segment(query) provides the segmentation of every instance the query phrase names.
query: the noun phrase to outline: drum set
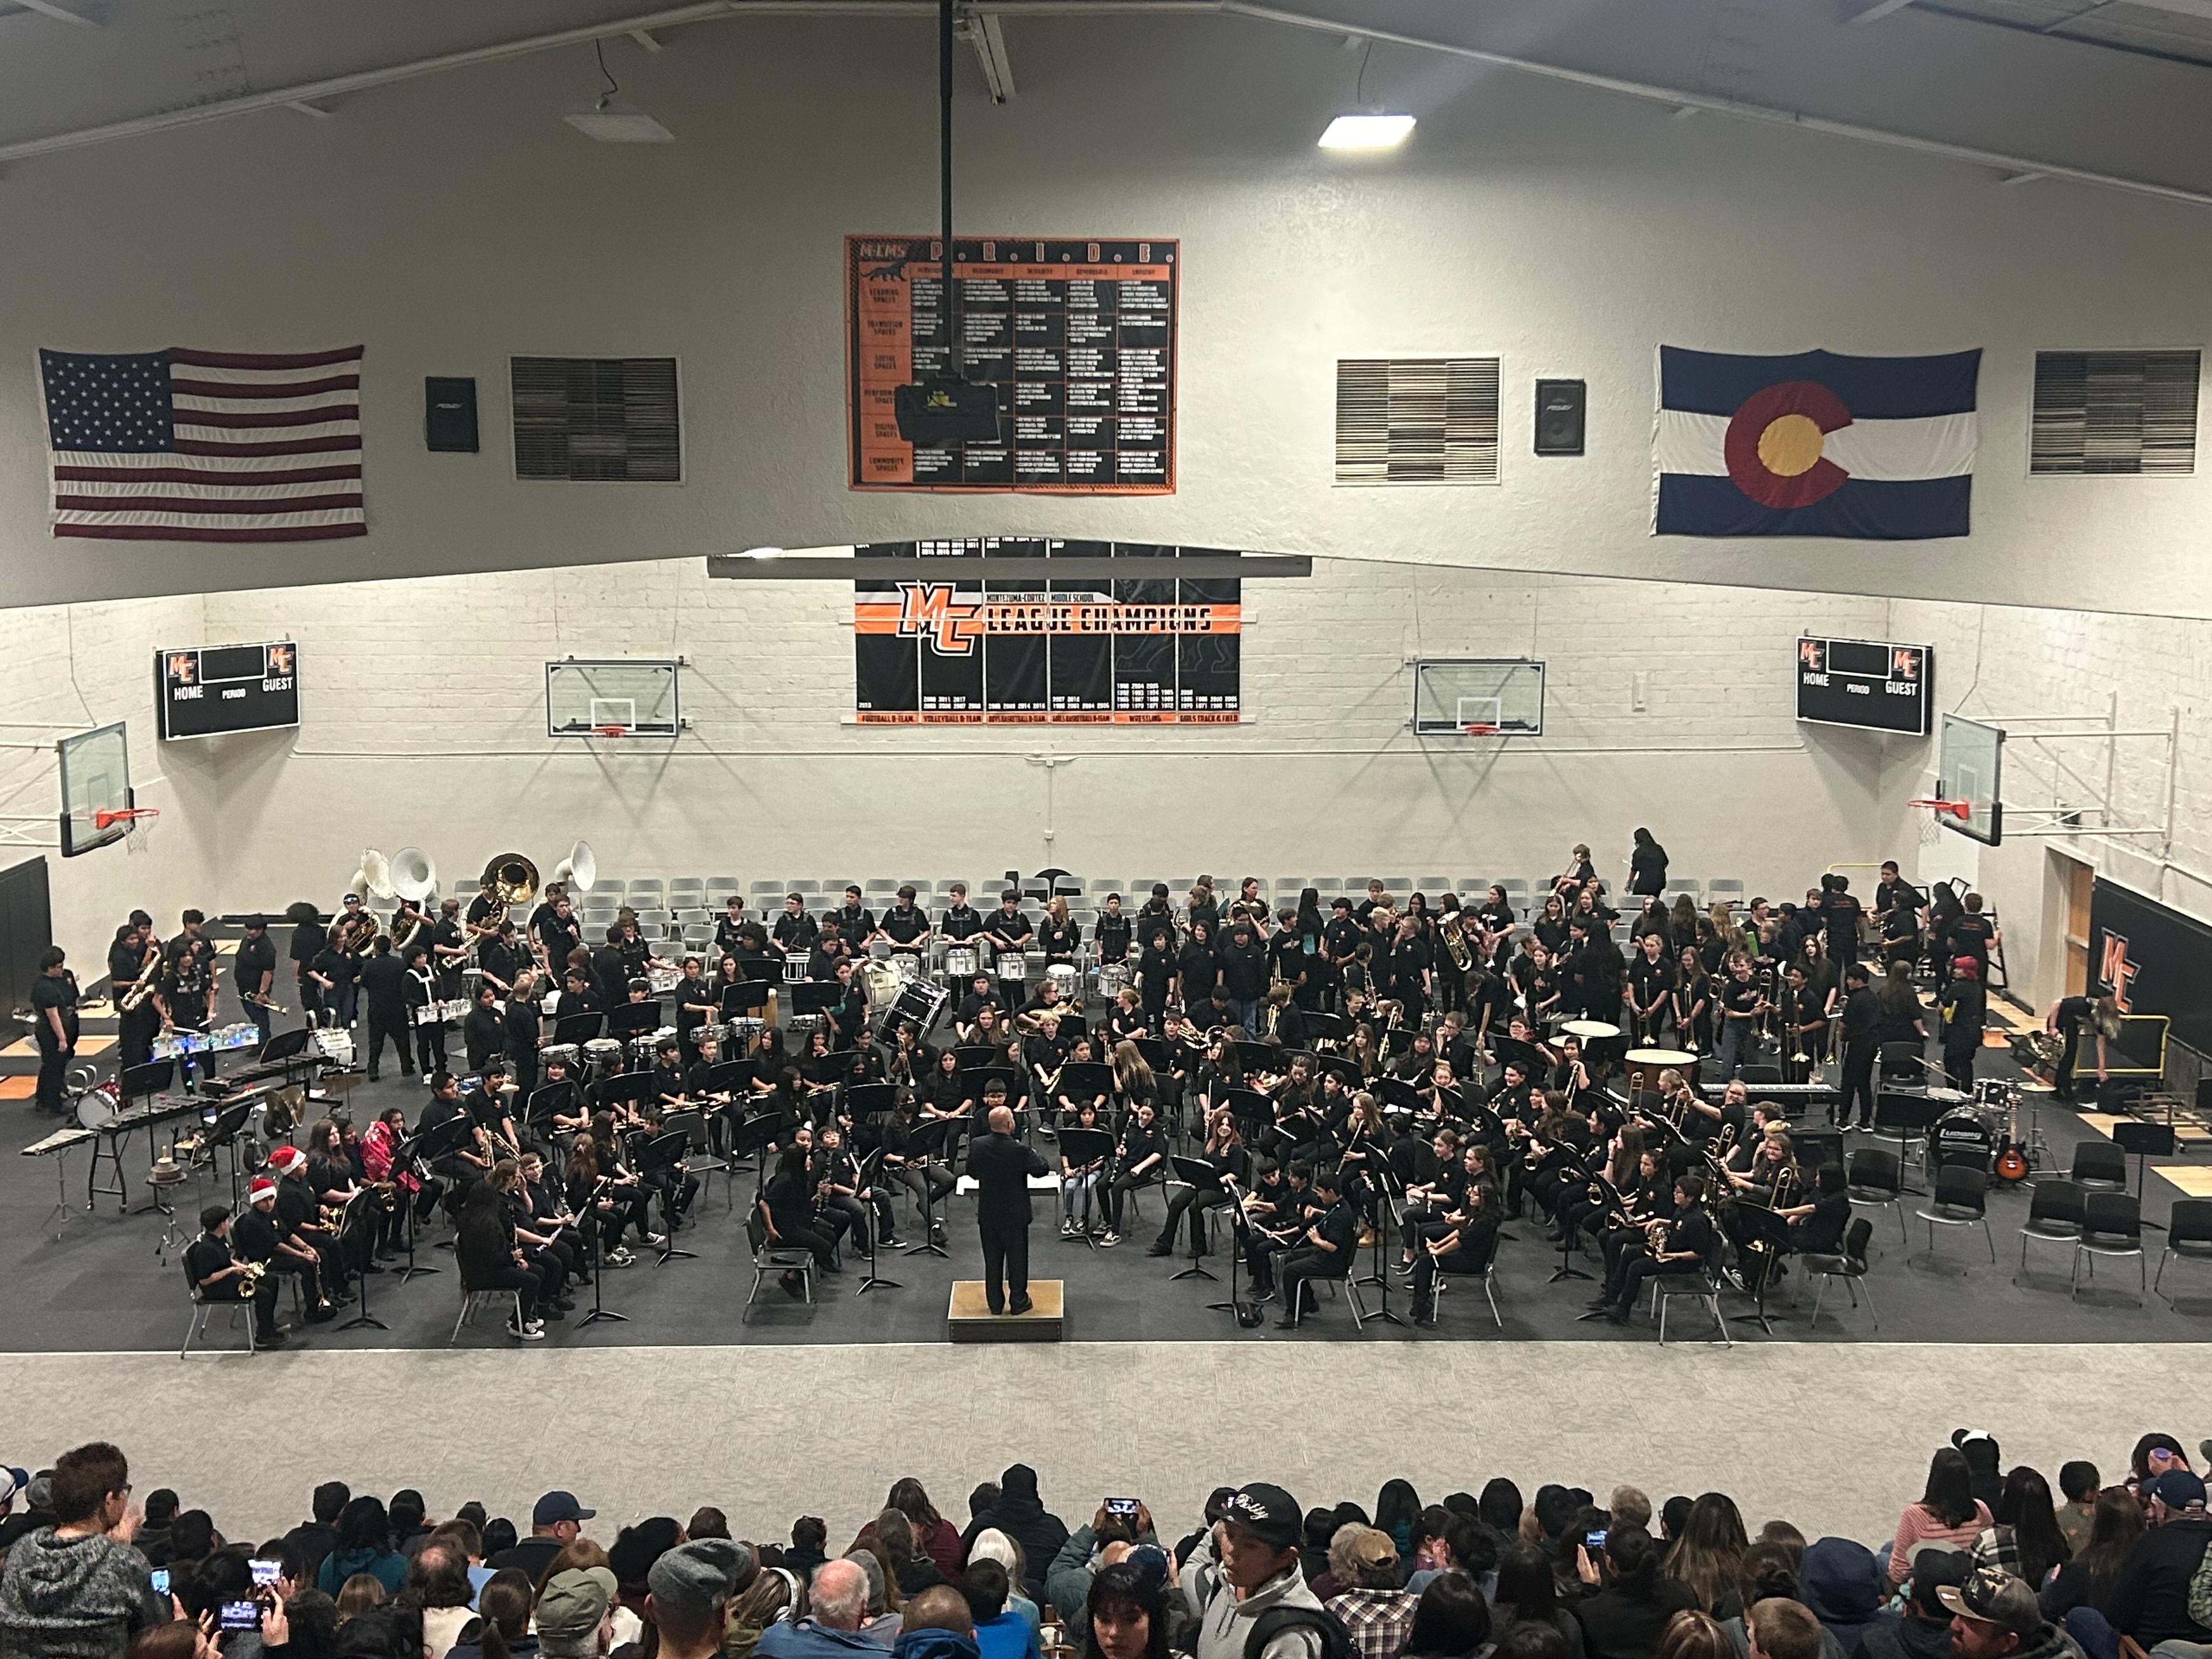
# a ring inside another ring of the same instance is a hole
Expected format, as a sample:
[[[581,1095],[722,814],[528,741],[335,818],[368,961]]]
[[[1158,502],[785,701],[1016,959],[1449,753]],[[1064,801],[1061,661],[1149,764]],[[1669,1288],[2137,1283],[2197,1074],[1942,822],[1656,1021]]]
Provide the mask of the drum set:
[[[2024,1100],[2032,1100],[2033,1092],[2012,1079],[1977,1079],[1972,1095],[1952,1089],[1930,1088],[1929,1097],[1948,1106],[1929,1129],[1924,1158],[1926,1172],[1931,1179],[1945,1163],[1970,1162],[1989,1172],[1994,1180],[2009,1185],[2025,1179],[2048,1150],[2044,1147],[2036,1104],[2029,1104],[2030,1127],[2024,1138],[2021,1133],[2021,1111]]]

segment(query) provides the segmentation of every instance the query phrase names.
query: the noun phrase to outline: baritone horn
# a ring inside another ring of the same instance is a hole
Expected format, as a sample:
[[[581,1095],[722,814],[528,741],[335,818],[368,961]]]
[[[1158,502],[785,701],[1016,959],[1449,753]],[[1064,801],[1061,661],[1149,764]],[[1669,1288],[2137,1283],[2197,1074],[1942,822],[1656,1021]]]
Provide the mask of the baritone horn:
[[[539,887],[539,873],[534,863],[520,852],[510,852],[496,855],[487,863],[479,878],[481,889],[492,899],[493,908],[480,924],[495,929],[511,907],[528,904]]]

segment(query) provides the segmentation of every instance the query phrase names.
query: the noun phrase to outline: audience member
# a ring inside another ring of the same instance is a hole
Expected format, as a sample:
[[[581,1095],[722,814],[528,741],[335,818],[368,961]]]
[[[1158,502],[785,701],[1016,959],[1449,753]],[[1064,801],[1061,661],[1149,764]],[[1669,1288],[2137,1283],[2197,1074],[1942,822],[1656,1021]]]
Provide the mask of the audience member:
[[[605,1566],[556,1571],[548,1578],[538,1596],[533,1618],[540,1651],[545,1659],[600,1659],[611,1650],[612,1641],[612,1613],[617,1587],[614,1573]]]
[[[741,1584],[750,1581],[753,1557],[748,1547],[729,1540],[711,1538],[690,1540],[662,1553],[649,1569],[645,1617],[657,1632],[658,1659],[706,1659],[720,1651],[726,1635],[727,1605]]]
[[[1580,1581],[1595,1590],[1573,1606],[1589,1659],[1654,1659],[1668,1620],[1675,1611],[1698,1605],[1698,1595],[1688,1585],[1663,1573],[1658,1547],[1642,1528],[1613,1528],[1595,1552],[1579,1540],[1574,1549]]]
[[[1042,1659],[1038,1632],[1006,1604],[1010,1581],[1005,1568],[995,1561],[985,1560],[971,1564],[965,1576],[964,1591],[971,1615],[973,1635],[981,1659]]]
[[[773,1624],[762,1633],[755,1650],[760,1659],[842,1659],[842,1656],[880,1654],[883,1647],[861,1632],[867,1615],[868,1584],[860,1565],[844,1557],[824,1562],[815,1569],[807,1591],[811,1612],[796,1621]]]
[[[1400,1559],[1392,1535],[1378,1528],[1352,1525],[1338,1528],[1329,1545],[1328,1564],[1340,1593],[1325,1599],[1324,1605],[1346,1627],[1361,1659],[1393,1659],[1407,1646],[1417,1611],[1436,1586],[1432,1581],[1419,1596],[1400,1587]],[[1480,1588],[1469,1578],[1461,1575],[1480,1600]],[[1455,1516],[1455,1520],[1479,1525],[1469,1518]],[[1486,1612],[1483,1622],[1486,1639],[1488,1623]]]
[[[405,1579],[407,1560],[391,1547],[391,1520],[381,1500],[365,1493],[349,1499],[341,1512],[336,1528],[336,1540],[317,1573],[317,1588],[334,1595],[356,1573],[366,1573],[380,1581],[388,1599],[398,1595]]]
[[[1407,1659],[1474,1659],[1489,1650],[1492,1625],[1488,1606],[1473,1577],[1454,1570],[1433,1580],[1416,1601],[1403,1649]],[[1366,1659],[1369,1650],[1362,1644],[1363,1659]],[[1360,1632],[1353,1630],[1356,1643]]]
[[[0,1581],[0,1659],[119,1659],[138,1631],[165,1620],[169,1610],[151,1590],[149,1564],[132,1542],[139,1518],[131,1505],[128,1461],[114,1445],[99,1441],[73,1449],[57,1460],[48,1497],[54,1521],[10,1547]]]
[[[1988,1506],[1972,1494],[1972,1476],[1965,1455],[1955,1447],[1943,1447],[1933,1455],[1922,1498],[1902,1510],[1890,1553],[1887,1571],[1891,1585],[1901,1584],[1908,1575],[1911,1563],[1922,1544],[1934,1541],[1964,1550],[1993,1522]]]
[[[973,1540],[986,1528],[996,1528],[1021,1544],[1029,1575],[1021,1586],[1033,1601],[1044,1598],[1042,1573],[1054,1559],[1069,1535],[1066,1525],[1041,1504],[1036,1472],[1025,1463],[1012,1464],[1000,1476],[996,1498],[974,1517],[963,1537],[972,1551]]]
[[[533,1508],[530,1537],[517,1540],[509,1549],[492,1554],[486,1563],[495,1570],[515,1566],[528,1574],[534,1582],[539,1581],[556,1554],[579,1534],[582,1522],[594,1517],[596,1510],[580,1506],[572,1492],[556,1489],[539,1497]]]
[[[2172,1467],[2142,1486],[2148,1530],[2134,1544],[2103,1610],[2113,1630],[2135,1640],[2148,1653],[2154,1653],[2161,1642],[2212,1644],[2212,1628],[2191,1616],[2191,1589],[2212,1542],[2212,1521],[2208,1516],[2205,1482],[2185,1467]]]
[[[1325,1646],[1311,1620],[1286,1622],[1251,1652],[1248,1646],[1260,1631],[1260,1621],[1280,1611],[1320,1616],[1325,1612],[1298,1571],[1297,1547],[1301,1529],[1301,1513],[1291,1494],[1271,1484],[1255,1483],[1243,1486],[1231,1498],[1220,1522],[1183,1565],[1181,1589],[1200,1621],[1195,1646],[1197,1659],[1321,1659]]]
[[[287,1543],[299,1553],[307,1579],[311,1583],[317,1580],[322,1561],[335,1547],[337,1537],[337,1521],[352,1496],[349,1486],[342,1481],[328,1481],[317,1486],[311,1495],[311,1520],[292,1528],[285,1536]]]
[[[1933,1546],[1920,1552],[1911,1564],[1911,1592],[1900,1619],[1893,1624],[1873,1624],[1864,1632],[1856,1652],[1859,1659],[1950,1659],[1952,1616],[1940,1593],[1961,1584],[1972,1567],[1969,1557],[1956,1550]]]
[[[1805,1548],[1798,1565],[1798,1595],[1845,1656],[1853,1653],[1869,1630],[1896,1624],[1899,1615],[1884,1609],[1888,1590],[1881,1559],[1856,1540],[1824,1536]]]

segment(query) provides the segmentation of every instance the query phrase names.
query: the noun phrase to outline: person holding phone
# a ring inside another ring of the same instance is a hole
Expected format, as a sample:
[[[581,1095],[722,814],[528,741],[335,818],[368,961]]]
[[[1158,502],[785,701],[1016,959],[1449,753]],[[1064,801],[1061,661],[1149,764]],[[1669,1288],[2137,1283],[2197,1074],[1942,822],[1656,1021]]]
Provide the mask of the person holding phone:
[[[1590,1592],[1571,1609],[1582,1628],[1586,1652],[1594,1659],[1655,1659],[1668,1623],[1674,1613],[1696,1606],[1697,1595],[1687,1585],[1662,1575],[1659,1548],[1644,1528],[1620,1526],[1587,1528],[1575,1547],[1577,1576]]]

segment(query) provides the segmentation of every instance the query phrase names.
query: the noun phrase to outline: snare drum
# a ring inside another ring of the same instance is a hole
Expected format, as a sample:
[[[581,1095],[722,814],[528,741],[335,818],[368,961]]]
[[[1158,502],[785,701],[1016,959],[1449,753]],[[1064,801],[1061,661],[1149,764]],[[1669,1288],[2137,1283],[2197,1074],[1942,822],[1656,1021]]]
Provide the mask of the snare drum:
[[[1000,980],[1013,982],[1020,981],[1027,978],[1027,963],[1024,953],[1016,951],[1001,951],[996,956],[993,970]]]
[[[805,952],[796,952],[785,957],[782,977],[786,983],[801,982],[808,978],[808,964]]]
[[[541,1051],[541,1060],[549,1064],[556,1060],[562,1062],[573,1078],[579,1068],[582,1057],[580,1046],[572,1043],[559,1043],[546,1046]]]
[[[1127,968],[1125,963],[1101,963],[1095,971],[1094,979],[1099,996],[1109,1000],[1114,1000],[1127,982]]]
[[[682,981],[684,975],[680,967],[647,967],[647,979],[651,994],[657,996],[674,992]]]
[[[619,1040],[608,1037],[597,1037],[586,1041],[582,1046],[586,1062],[601,1076],[611,1075],[619,1068],[623,1047]]]
[[[961,945],[948,947],[945,954],[945,971],[949,978],[964,981],[972,978],[978,969],[978,951],[971,945]]]
[[[1057,990],[1064,1000],[1073,1001],[1079,998],[1080,974],[1073,963],[1054,962],[1047,965],[1045,971],[1045,981]]]
[[[317,1027],[311,1032],[311,1042],[325,1060],[343,1067],[350,1067],[356,1056],[352,1030],[344,1027]]]

